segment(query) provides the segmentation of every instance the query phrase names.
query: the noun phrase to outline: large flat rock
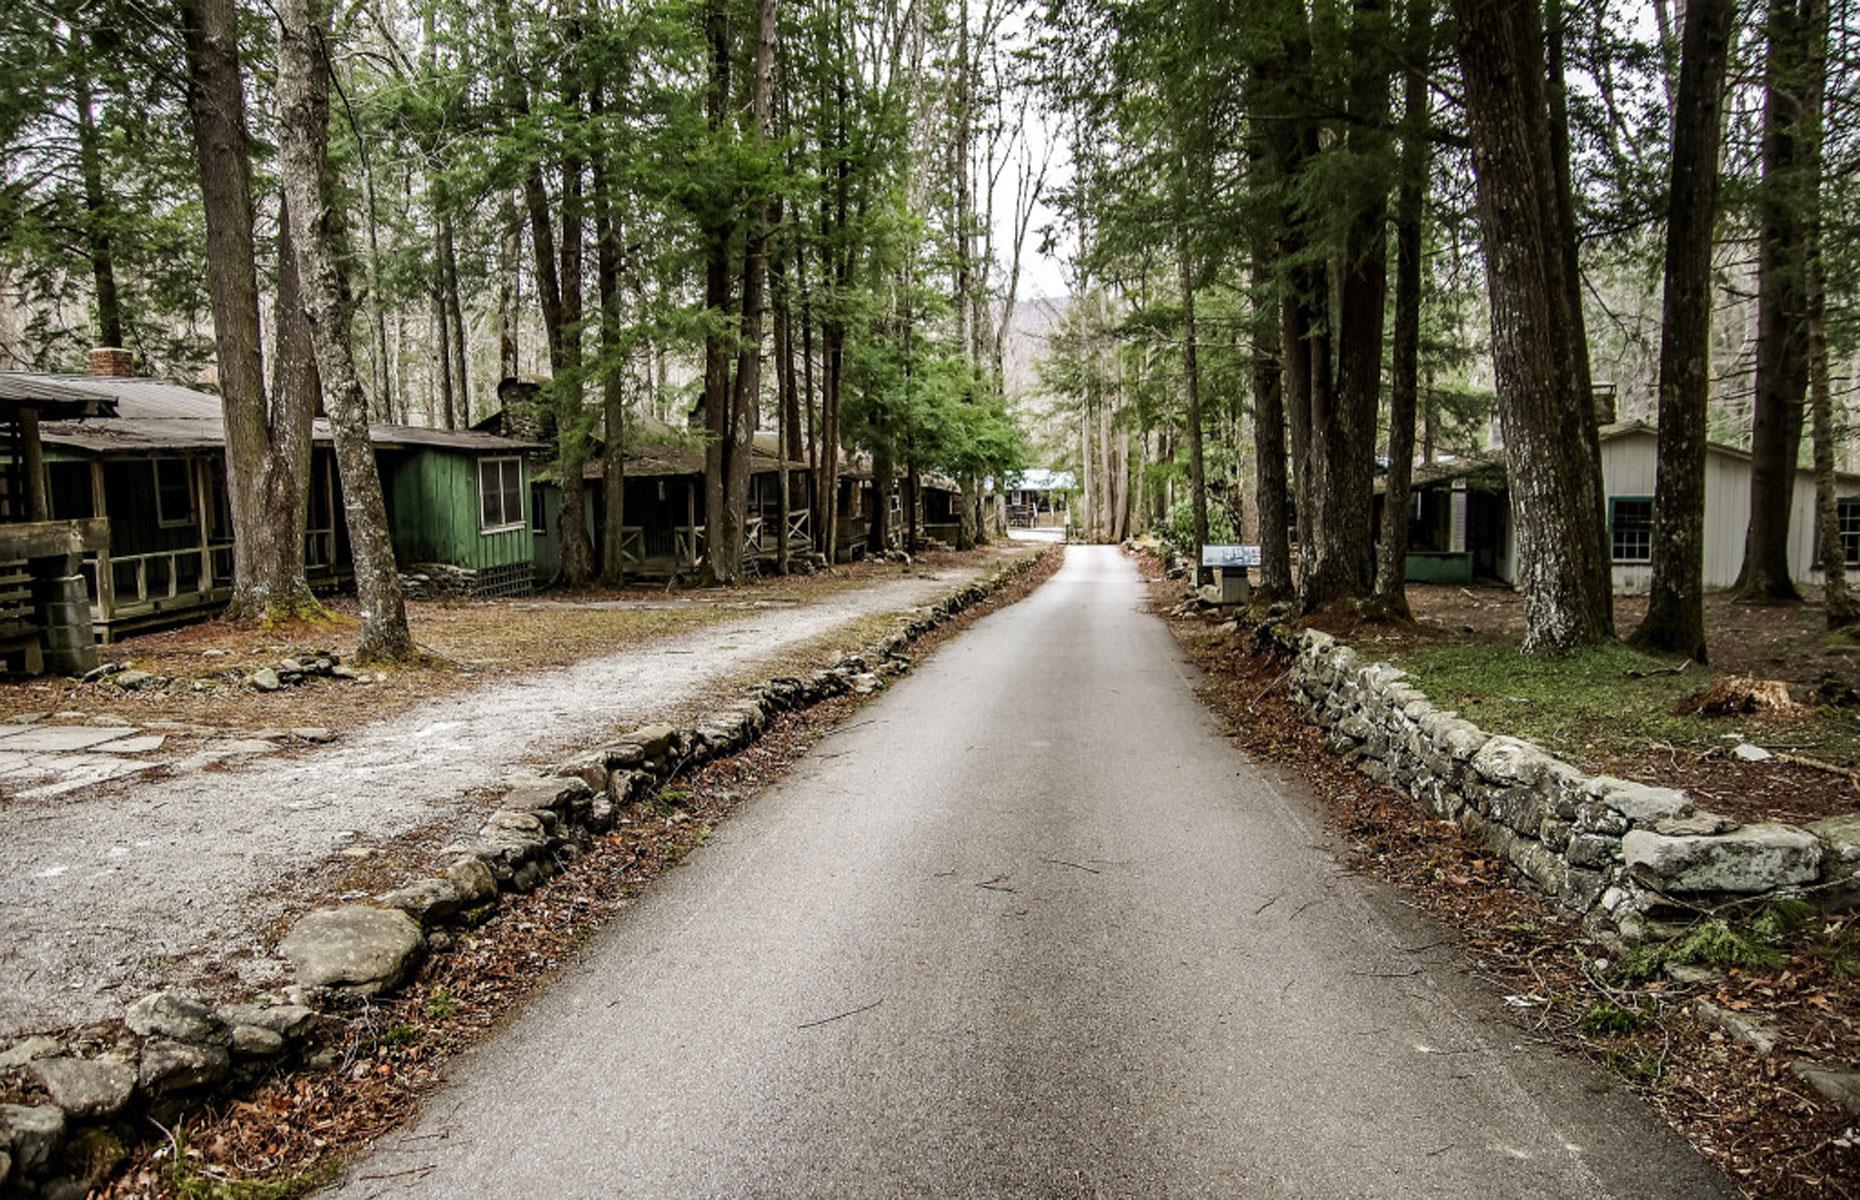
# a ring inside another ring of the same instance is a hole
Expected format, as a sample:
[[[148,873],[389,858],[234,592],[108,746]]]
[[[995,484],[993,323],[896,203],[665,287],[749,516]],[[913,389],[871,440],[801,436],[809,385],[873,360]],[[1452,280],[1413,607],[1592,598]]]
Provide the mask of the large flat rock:
[[[1777,887],[1814,882],[1819,876],[1824,847],[1814,835],[1793,826],[1758,823],[1719,836],[1668,836],[1637,828],[1625,835],[1622,845],[1627,867],[1668,891],[1761,893]]]
[[[400,984],[419,962],[426,946],[419,923],[402,911],[362,905],[315,911],[301,919],[279,946],[280,952],[294,965],[299,982],[316,987],[344,987],[371,994]]]

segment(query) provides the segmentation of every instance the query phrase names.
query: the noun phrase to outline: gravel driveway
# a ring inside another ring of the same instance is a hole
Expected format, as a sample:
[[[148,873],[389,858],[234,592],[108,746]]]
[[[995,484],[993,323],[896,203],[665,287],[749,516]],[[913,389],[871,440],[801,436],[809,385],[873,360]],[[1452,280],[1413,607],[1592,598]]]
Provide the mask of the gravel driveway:
[[[981,566],[885,580],[797,606],[772,609],[537,674],[443,697],[350,733],[336,744],[145,782],[117,781],[43,800],[0,803],[0,1037],[116,1015],[124,1004],[174,974],[199,975],[205,958],[260,980],[270,969],[262,931],[286,909],[286,889],[302,884],[305,868],[321,862],[324,880],[357,863],[351,854],[409,834],[471,825],[480,792],[526,764],[541,764],[677,709],[704,704],[710,694],[748,675],[768,674],[781,659],[868,617],[929,604],[983,573]]]

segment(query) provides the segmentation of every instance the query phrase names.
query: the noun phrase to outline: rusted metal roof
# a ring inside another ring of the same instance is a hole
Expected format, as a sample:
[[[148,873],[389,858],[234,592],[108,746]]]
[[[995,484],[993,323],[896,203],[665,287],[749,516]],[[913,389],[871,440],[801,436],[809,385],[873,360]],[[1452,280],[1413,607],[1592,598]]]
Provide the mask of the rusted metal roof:
[[[547,448],[541,443],[470,430],[445,430],[426,427],[381,423],[370,424],[370,440],[378,447],[406,446],[440,448],[486,453],[518,453]],[[325,436],[325,422],[318,421],[318,436]]]
[[[43,442],[100,455],[223,448],[225,438],[221,397],[176,383],[151,378],[0,372],[0,386],[23,391],[45,391],[81,399],[107,415],[85,420],[52,420],[42,426]],[[380,448],[423,447],[474,453],[520,453],[542,448],[539,444],[471,431],[452,431],[378,422],[370,426],[371,441]],[[327,444],[333,438],[327,421],[319,418],[313,425],[313,441]]]
[[[45,419],[75,419],[113,415],[115,406],[113,402],[67,384],[54,377],[24,372],[0,372],[0,406],[9,409],[34,409]]]

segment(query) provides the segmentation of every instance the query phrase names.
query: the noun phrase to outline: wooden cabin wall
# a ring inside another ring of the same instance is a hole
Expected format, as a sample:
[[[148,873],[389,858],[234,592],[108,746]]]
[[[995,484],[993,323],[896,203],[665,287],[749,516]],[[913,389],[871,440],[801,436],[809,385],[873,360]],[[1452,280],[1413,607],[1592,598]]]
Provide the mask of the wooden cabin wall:
[[[387,490],[391,532],[396,554],[403,567],[413,563],[443,563],[478,571],[534,561],[528,477],[520,492],[524,509],[523,520],[518,527],[494,533],[481,532],[478,455],[420,450],[379,455]]]

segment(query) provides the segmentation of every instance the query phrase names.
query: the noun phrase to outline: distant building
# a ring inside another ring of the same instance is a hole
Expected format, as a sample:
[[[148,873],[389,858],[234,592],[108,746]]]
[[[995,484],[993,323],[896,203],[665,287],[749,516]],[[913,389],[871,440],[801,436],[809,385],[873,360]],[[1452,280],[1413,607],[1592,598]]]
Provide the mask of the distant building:
[[[1479,578],[1515,585],[1516,577],[1506,463],[1501,452],[1485,452],[1415,468],[1407,578],[1415,582],[1471,582]],[[1657,474],[1657,430],[1643,421],[1609,423],[1600,429],[1602,476],[1615,591],[1624,594],[1643,594],[1651,584],[1653,499]],[[1706,448],[1704,585],[1719,589],[1733,585],[1742,566],[1749,515],[1751,461],[1748,452],[1716,442]],[[1799,468],[1795,477],[1788,552],[1791,573],[1798,582],[1819,584],[1822,575],[1816,549],[1818,528],[1813,472]],[[1838,517],[1848,569],[1860,571],[1860,475],[1837,475]]]
[[[1004,492],[1007,524],[1013,528],[1064,528],[1067,523],[1070,497],[1077,489],[1076,477],[1069,472],[1035,468],[1009,474]]]

